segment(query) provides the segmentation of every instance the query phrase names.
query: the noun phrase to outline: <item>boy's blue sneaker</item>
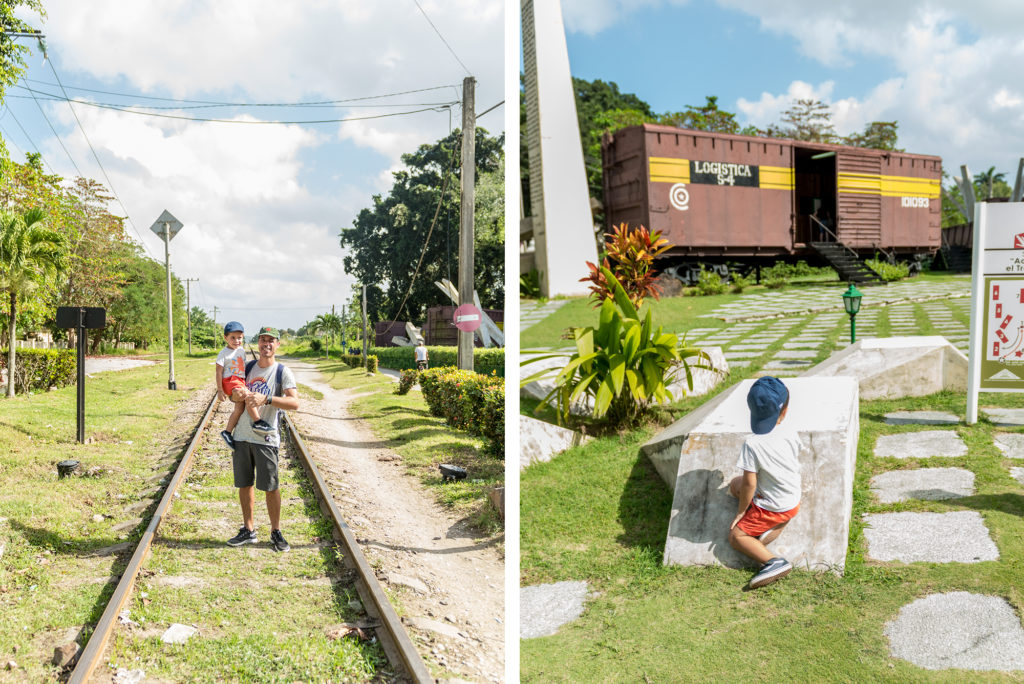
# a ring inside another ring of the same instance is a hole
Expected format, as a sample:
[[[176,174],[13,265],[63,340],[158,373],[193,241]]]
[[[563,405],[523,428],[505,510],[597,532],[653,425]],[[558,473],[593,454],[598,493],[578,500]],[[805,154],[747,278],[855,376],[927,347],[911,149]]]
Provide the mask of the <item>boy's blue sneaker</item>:
[[[789,574],[793,568],[790,562],[783,558],[777,557],[771,559],[760,568],[759,572],[749,581],[749,587],[752,589],[761,587],[776,581]]]
[[[234,449],[234,441],[231,433],[227,430],[220,431],[220,435],[229,448]]]
[[[265,435],[274,431],[271,425],[264,420],[260,419],[252,423],[252,430],[256,433],[261,435]]]

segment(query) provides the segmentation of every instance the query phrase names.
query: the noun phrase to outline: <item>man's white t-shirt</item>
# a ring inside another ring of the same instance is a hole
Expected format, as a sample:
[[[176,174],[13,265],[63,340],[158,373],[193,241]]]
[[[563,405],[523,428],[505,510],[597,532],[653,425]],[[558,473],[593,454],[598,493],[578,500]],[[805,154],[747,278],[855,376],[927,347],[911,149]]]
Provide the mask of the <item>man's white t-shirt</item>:
[[[424,345],[420,345],[415,347],[415,355],[416,361],[427,361],[427,349]]]
[[[268,435],[260,435],[252,430],[252,421],[247,412],[242,413],[233,433],[234,441],[244,441],[267,445],[277,448],[280,443],[278,420],[279,409],[271,406],[267,403],[259,408],[260,417],[269,423],[274,430]],[[268,397],[276,396],[277,392],[276,383],[277,361],[268,368],[261,368],[258,363],[253,365],[246,378],[246,387],[251,392],[263,394]],[[292,371],[285,365],[282,371],[282,396],[285,390],[298,388]]]
[[[737,465],[741,470],[757,473],[757,487],[753,500],[754,504],[766,510],[774,512],[783,512],[791,510],[799,504],[801,497],[801,481],[799,455],[801,446],[798,434],[781,423],[769,433],[762,435],[751,435],[743,444]]]

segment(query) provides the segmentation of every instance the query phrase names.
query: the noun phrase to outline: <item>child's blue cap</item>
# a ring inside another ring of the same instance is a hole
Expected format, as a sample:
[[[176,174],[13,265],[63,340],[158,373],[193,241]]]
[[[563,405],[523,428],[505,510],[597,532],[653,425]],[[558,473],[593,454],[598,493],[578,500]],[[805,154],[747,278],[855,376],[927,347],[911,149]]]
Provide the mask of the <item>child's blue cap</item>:
[[[789,397],[789,391],[780,380],[771,376],[764,376],[755,381],[748,392],[747,401],[751,414],[751,431],[756,434],[767,434],[774,428],[778,421],[779,416]]]
[[[230,321],[225,325],[224,330],[224,334],[226,335],[232,332],[245,332],[242,324],[236,321]]]

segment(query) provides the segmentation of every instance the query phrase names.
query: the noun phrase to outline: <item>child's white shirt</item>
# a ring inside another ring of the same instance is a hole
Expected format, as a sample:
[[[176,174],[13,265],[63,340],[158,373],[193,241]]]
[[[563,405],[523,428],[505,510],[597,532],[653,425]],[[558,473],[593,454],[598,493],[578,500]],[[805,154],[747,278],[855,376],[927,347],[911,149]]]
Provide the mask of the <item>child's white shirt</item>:
[[[223,367],[222,378],[228,378],[233,376],[245,379],[245,351],[243,347],[239,347],[235,349],[225,346],[218,355],[216,364]]]
[[[781,423],[770,432],[763,435],[753,434],[744,442],[737,465],[741,470],[757,473],[757,489],[752,502],[756,505],[771,512],[782,512],[791,510],[799,504],[801,497],[801,481],[799,455],[801,446],[798,434]]]

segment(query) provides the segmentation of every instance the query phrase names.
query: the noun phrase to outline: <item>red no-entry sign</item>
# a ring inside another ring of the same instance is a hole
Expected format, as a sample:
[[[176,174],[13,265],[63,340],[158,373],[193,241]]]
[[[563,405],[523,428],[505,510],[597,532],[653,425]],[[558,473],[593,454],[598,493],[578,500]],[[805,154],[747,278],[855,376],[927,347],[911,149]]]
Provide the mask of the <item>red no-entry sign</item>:
[[[472,332],[478,329],[481,325],[482,319],[480,310],[471,304],[463,304],[456,308],[454,315],[454,321],[455,325],[460,331],[467,332]]]

